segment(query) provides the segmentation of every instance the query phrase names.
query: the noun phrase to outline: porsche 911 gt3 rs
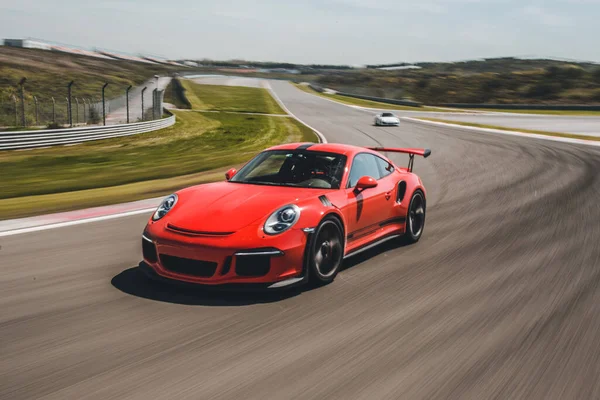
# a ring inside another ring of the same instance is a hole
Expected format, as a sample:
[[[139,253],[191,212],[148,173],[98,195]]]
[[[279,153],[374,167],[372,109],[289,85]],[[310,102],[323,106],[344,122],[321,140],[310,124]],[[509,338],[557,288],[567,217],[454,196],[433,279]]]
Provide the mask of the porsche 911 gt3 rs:
[[[334,281],[343,259],[390,239],[401,238],[414,243],[420,239],[424,229],[426,206],[426,191],[420,178],[412,172],[415,155],[427,157],[432,153],[426,149],[368,148],[337,144],[295,143],[272,147],[260,153],[238,171],[232,169],[227,172],[225,181],[194,186],[179,191],[165,198],[148,221],[142,236],[143,260],[139,266],[152,277],[195,284],[225,287],[233,285],[248,284],[268,288],[286,287],[307,282],[326,284]],[[408,168],[398,167],[382,154],[388,152],[409,154]]]

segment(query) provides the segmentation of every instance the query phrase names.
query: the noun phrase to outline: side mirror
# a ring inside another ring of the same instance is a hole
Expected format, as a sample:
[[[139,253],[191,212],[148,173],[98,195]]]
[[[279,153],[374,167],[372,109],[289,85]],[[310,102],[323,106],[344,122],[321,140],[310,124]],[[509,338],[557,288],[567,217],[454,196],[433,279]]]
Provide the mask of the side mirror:
[[[225,175],[227,181],[229,181],[237,172],[238,171],[234,168],[228,170]]]
[[[356,185],[356,189],[362,190],[375,187],[378,185],[377,181],[373,178],[369,176],[362,176],[358,181]]]

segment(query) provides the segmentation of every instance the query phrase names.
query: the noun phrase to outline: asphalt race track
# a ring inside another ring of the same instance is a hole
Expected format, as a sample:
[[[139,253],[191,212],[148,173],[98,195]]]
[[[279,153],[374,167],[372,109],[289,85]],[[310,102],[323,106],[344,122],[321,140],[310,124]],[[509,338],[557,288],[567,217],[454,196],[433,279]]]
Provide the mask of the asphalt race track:
[[[438,115],[431,115],[432,118],[441,118],[446,120],[450,120],[505,127],[519,129],[567,133],[600,137],[600,117],[588,116],[579,116],[575,117],[571,116],[549,115],[544,116],[528,114],[493,113],[461,115],[456,113],[447,113],[442,116]],[[430,117],[429,113],[421,113],[411,115],[419,117]]]
[[[430,147],[433,156],[415,161],[415,170],[420,173],[428,190],[428,213],[424,236],[417,245],[402,247],[386,245],[346,261],[344,270],[333,284],[319,289],[261,296],[211,293],[178,289],[146,281],[134,267],[141,258],[140,239],[146,215],[0,238],[0,399],[505,399],[600,399],[600,148],[406,123],[396,128],[373,127],[369,114],[304,93],[284,82],[272,82],[273,89],[295,115],[325,134],[330,141],[367,145]],[[398,155],[397,162],[406,163],[406,158]]]

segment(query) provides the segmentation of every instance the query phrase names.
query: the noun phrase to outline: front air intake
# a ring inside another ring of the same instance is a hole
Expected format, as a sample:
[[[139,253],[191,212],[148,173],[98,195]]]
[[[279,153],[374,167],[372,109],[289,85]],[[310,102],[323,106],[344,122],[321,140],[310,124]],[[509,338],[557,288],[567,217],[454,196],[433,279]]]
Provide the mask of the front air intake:
[[[156,253],[156,248],[153,242],[145,238],[142,238],[142,246],[143,258],[147,261],[154,263],[158,261],[157,252]]]
[[[182,258],[170,255],[160,254],[160,261],[164,268],[174,273],[207,278],[213,276],[217,268],[217,263],[215,262]]]
[[[249,277],[253,277],[264,276],[269,272],[270,268],[271,255],[256,254],[258,255],[250,255],[236,256],[235,271],[238,276]]]

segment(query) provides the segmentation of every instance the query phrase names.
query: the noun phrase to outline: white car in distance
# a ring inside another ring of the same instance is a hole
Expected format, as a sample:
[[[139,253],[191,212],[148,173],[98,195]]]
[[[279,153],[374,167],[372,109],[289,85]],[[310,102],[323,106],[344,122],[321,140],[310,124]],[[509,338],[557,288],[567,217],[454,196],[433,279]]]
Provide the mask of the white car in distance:
[[[375,116],[375,125],[378,126],[397,126],[400,124],[400,120],[397,116],[392,113],[388,112],[384,112]]]

